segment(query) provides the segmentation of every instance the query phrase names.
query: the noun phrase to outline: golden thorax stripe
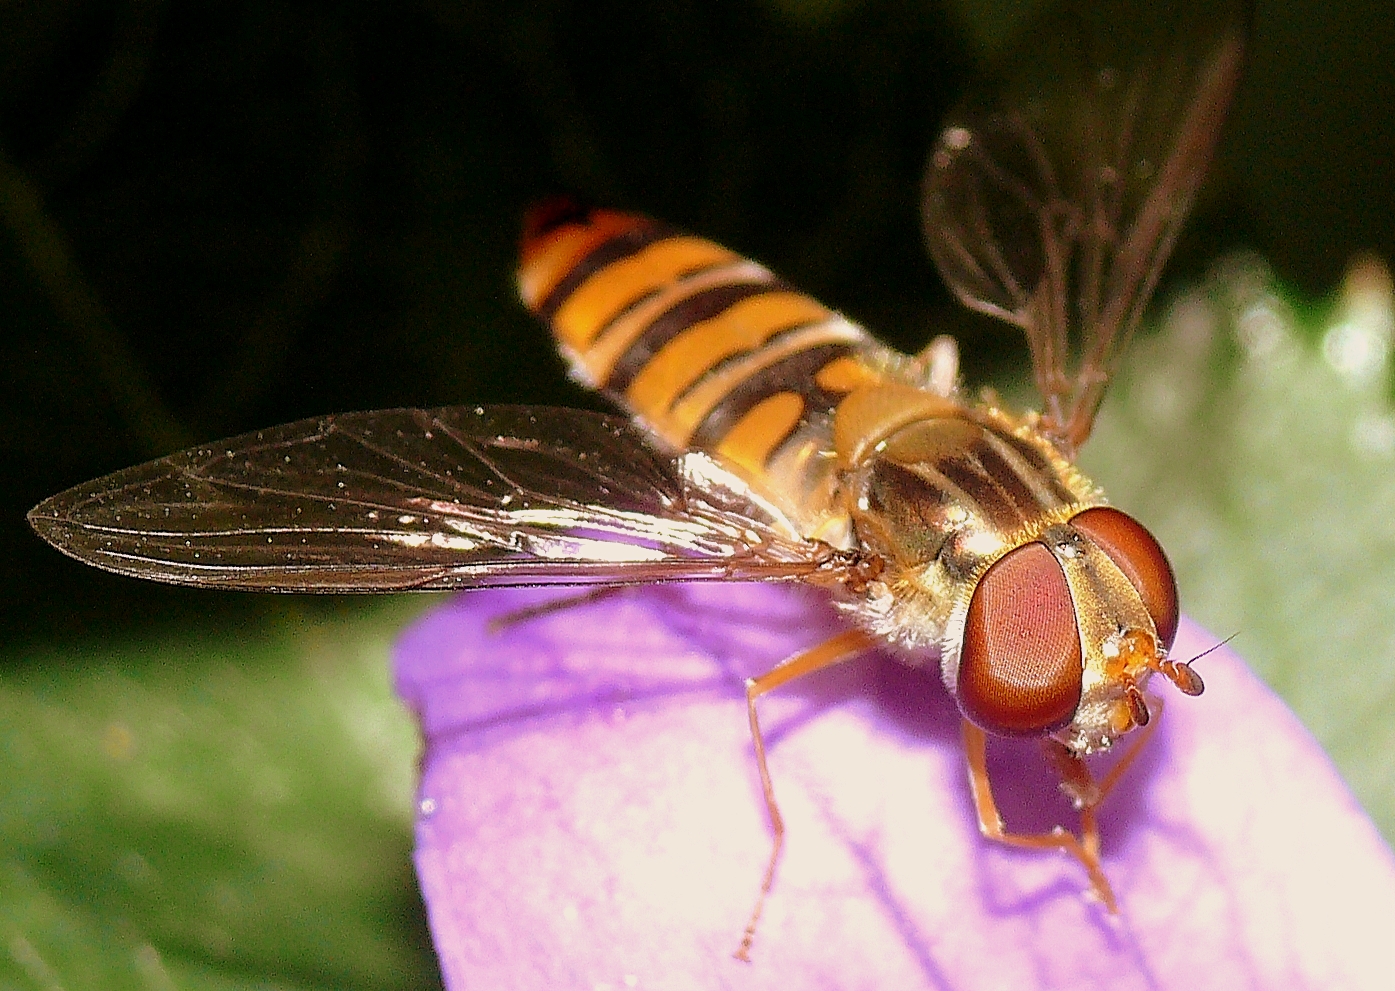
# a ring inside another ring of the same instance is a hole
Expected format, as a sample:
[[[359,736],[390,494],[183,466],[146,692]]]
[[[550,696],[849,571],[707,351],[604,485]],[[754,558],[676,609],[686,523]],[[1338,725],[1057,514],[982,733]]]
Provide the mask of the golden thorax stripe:
[[[674,237],[656,243],[599,270],[574,291],[558,310],[553,320],[553,332],[566,346],[583,352],[607,325],[624,310],[684,274],[737,260],[738,255],[709,241],[693,237]]]
[[[923,462],[901,466],[903,470],[918,478],[929,488],[939,494],[941,501],[946,504],[954,504],[966,508],[975,516],[981,519],[989,518],[981,505],[969,492],[932,464]]]
[[[1063,488],[1056,479],[1054,472],[1050,472],[1046,460],[1038,455],[1038,463],[1034,466],[1015,445],[993,431],[986,431],[984,436],[989,445],[1003,458],[1014,476],[1031,494],[1035,501],[1044,507],[1054,507],[1073,501],[1073,495]]]
[[[653,422],[665,424],[668,428],[661,431],[677,446],[687,446],[694,432],[711,411],[735,388],[747,378],[800,352],[828,344],[856,344],[866,340],[866,335],[860,328],[841,317],[837,316],[825,323],[793,331],[742,359],[725,363],[710,373],[679,399],[666,416],[660,411],[649,412]]]
[[[586,377],[587,382],[597,388],[604,387],[615,367],[631,346],[660,316],[694,295],[722,285],[774,281],[770,272],[761,265],[745,259],[739,259],[733,263],[695,273],[672,283],[613,320],[586,350],[572,353],[572,357]]]
[[[758,477],[764,473],[774,449],[795,430],[804,411],[805,404],[802,397],[792,392],[780,392],[764,399],[750,410],[730,429],[717,447],[717,453],[737,465],[751,477]]]
[[[1004,457],[1002,446],[990,430],[980,426],[973,442],[954,453],[934,459],[933,466],[936,472],[963,493],[976,513],[997,529],[1011,531],[1030,525],[1044,514],[1062,503],[1052,494],[1033,484],[1020,459]]]
[[[1019,478],[1014,478],[1008,465],[981,435],[978,441],[955,457],[944,457],[937,462],[940,472],[966,492],[979,512],[996,529],[1010,532],[1027,525],[1040,515],[1042,508]]]
[[[734,304],[715,316],[687,328],[662,347],[637,375],[626,392],[627,401],[636,409],[649,413],[668,409],[676,398],[722,361],[759,347],[775,335],[798,326],[826,321],[833,314],[820,304],[804,295],[787,291],[777,291],[750,297]]]

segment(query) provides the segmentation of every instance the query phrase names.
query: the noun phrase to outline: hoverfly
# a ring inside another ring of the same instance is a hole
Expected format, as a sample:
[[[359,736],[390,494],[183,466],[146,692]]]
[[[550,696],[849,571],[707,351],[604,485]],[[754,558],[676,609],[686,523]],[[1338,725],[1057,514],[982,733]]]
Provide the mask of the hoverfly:
[[[759,775],[773,828],[773,847],[738,955],[747,955],[785,836],[756,711],[760,697],[792,680],[878,647],[939,673],[961,711],[972,792],[982,833],[1005,844],[1066,850],[1087,869],[1093,890],[1111,911],[1116,903],[1101,865],[1095,812],[1123,764],[1097,783],[1084,760],[1151,722],[1147,683],[1158,673],[1188,695],[1203,690],[1194,670],[1167,657],[1180,618],[1176,582],[1164,551],[1142,525],[1113,507],[1073,463],[1207,167],[1240,72],[1245,16],[1238,10],[1211,24],[1186,19],[1169,44],[1099,3],[1062,20],[1056,57],[1036,41],[1018,79],[965,103],[942,130],[922,191],[926,238],[939,270],[963,304],[1019,326],[1028,336],[1042,411],[1019,413],[959,390],[956,344],[943,336],[913,358],[880,345],[866,331],[729,250],[637,215],[555,202],[534,210],[525,227],[518,278],[524,304],[550,328],[575,377],[618,402],[630,419],[538,407],[406,409],[328,416],[243,435],[130,468],[47,499],[28,514],[34,529],[63,553],[113,572],[177,584],[267,591],[352,592],[549,584],[614,586],[670,581],[803,581],[825,588],[849,619],[848,630],[747,682],[746,697]],[[1082,819],[1079,831],[1015,834],[1000,820],[984,761],[987,734],[1038,737]]]

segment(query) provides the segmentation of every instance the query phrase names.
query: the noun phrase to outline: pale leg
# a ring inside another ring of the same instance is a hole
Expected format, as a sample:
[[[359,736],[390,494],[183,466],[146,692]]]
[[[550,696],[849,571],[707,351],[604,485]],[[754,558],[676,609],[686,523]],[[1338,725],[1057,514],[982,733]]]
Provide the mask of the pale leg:
[[[775,796],[767,762],[766,752],[757,714],[757,700],[762,696],[791,681],[850,659],[878,646],[880,641],[861,631],[852,630],[839,634],[810,649],[785,660],[772,670],[745,682],[749,722],[761,784],[773,832],[772,850],[763,878],[757,900],[735,956],[749,962],[749,953],[766,898],[772,887],[776,868],[783,844],[785,826]]]

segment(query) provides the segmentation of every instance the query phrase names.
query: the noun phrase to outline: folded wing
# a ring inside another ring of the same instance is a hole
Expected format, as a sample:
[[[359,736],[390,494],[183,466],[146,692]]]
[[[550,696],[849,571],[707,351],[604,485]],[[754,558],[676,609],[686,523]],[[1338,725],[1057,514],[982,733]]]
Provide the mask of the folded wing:
[[[74,558],[116,573],[177,584],[267,591],[346,592],[546,584],[619,584],[702,579],[775,580],[804,577],[825,564],[827,547],[800,539],[778,516],[703,454],[667,457],[649,448],[640,432],[624,420],[581,411],[534,407],[450,407],[430,410],[404,409],[321,417],[247,434],[121,471],[54,496],[30,511],[29,522],[43,538]]]

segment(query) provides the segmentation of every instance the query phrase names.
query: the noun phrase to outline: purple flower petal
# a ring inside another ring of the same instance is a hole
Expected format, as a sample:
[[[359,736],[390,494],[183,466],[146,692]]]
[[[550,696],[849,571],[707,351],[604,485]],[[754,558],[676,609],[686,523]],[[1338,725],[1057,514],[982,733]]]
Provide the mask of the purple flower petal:
[[[1065,856],[1010,850],[980,839],[969,803],[955,709],[935,678],[875,656],[807,678],[761,701],[773,776],[788,826],[787,845],[749,965],[732,959],[769,851],[770,836],[748,737],[742,681],[839,628],[819,595],[796,587],[690,586],[630,591],[490,632],[487,620],[559,593],[517,589],[465,595],[425,617],[403,636],[397,651],[398,690],[418,712],[426,741],[415,859],[449,988],[1066,988],[1388,988],[1394,985],[1395,860],[1312,738],[1232,652],[1218,649],[1200,662],[1207,694],[1191,700],[1171,691],[1157,732],[1103,809],[1104,863],[1121,902],[1117,918],[1084,896],[1085,872]],[[1030,745],[994,744],[994,783],[1008,824],[1017,828],[1075,824]],[[1184,622],[1174,654],[1190,657],[1215,643],[1207,633]]]

